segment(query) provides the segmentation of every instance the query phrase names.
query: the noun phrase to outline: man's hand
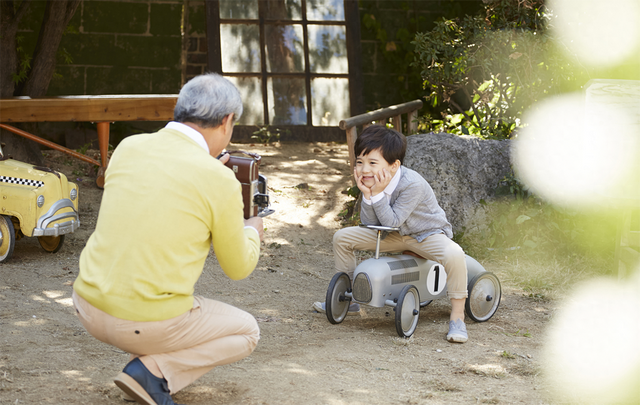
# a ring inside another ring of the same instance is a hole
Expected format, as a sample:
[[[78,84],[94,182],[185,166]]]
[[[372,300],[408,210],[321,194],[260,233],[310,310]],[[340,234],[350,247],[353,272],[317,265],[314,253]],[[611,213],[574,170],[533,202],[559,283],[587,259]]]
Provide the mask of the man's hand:
[[[377,173],[374,177],[375,183],[371,188],[371,192],[372,196],[374,196],[384,191],[384,190],[389,184],[394,176],[386,169],[383,169]]]
[[[256,229],[257,230],[259,235],[260,241],[263,241],[264,228],[263,225],[263,219],[260,217],[254,216],[244,220],[245,224],[245,226],[250,226]]]
[[[371,189],[365,185],[362,181],[363,176],[358,176],[357,171],[354,167],[354,177],[356,181],[357,186],[361,192],[363,197],[364,198],[368,200],[371,198]]]
[[[218,158],[219,160],[222,164],[226,164],[229,160],[230,158],[230,154],[225,151],[223,151],[219,156]]]

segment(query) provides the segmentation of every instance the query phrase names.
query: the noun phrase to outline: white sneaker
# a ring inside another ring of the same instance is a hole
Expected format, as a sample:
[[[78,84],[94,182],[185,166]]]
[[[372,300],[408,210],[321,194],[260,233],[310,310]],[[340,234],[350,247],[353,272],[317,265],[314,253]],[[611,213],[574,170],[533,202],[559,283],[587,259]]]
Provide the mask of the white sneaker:
[[[468,340],[468,336],[465,323],[460,319],[455,320],[457,321],[449,321],[449,331],[447,335],[447,340],[452,343],[464,343]]]
[[[326,303],[324,302],[314,302],[313,307],[314,310],[318,312],[325,313],[326,311]],[[348,313],[358,313],[360,310],[360,305],[357,303],[353,303],[349,305]]]

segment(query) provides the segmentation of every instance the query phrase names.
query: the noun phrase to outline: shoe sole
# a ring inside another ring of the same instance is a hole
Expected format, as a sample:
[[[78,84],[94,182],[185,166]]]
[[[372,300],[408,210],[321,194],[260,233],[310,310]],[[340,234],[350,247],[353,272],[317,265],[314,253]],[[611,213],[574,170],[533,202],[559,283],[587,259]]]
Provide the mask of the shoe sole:
[[[447,339],[449,342],[454,343],[463,343],[467,342],[468,338],[467,337],[459,336],[448,336]]]
[[[114,379],[114,383],[125,393],[129,396],[136,402],[147,405],[157,405],[157,404],[137,381],[127,374],[125,373],[121,373]]]
[[[127,402],[136,402],[136,400],[124,392],[122,394],[122,399]]]

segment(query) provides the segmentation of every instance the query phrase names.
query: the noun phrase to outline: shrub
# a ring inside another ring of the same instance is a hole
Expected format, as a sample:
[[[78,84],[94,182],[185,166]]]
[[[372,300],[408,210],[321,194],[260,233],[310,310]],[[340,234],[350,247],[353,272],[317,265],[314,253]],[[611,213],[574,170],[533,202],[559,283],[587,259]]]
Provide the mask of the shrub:
[[[442,119],[422,118],[422,130],[441,131],[458,134],[470,134],[491,139],[503,139],[511,137],[514,130],[522,125],[520,118],[525,108],[549,94],[558,93],[576,84],[579,76],[575,63],[560,54],[548,28],[552,21],[552,15],[544,6],[542,0],[496,0],[486,2],[486,16],[467,16],[461,19],[440,20],[431,32],[417,33],[414,41],[416,58],[413,64],[420,67],[424,88],[429,91],[429,96],[432,106],[441,108]]]

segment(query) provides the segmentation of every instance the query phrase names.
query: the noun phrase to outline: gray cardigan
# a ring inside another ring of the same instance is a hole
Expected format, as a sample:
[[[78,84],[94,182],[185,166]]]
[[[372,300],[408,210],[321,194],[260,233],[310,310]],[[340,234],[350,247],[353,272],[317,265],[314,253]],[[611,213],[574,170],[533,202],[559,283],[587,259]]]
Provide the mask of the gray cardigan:
[[[447,237],[452,238],[452,228],[446,217],[444,210],[438,204],[434,192],[426,180],[418,173],[401,165],[401,177],[397,186],[389,199],[384,198],[372,204],[361,203],[361,223],[369,225],[380,225],[400,228],[400,234],[413,237],[420,243],[429,236],[438,233],[444,233]]]

